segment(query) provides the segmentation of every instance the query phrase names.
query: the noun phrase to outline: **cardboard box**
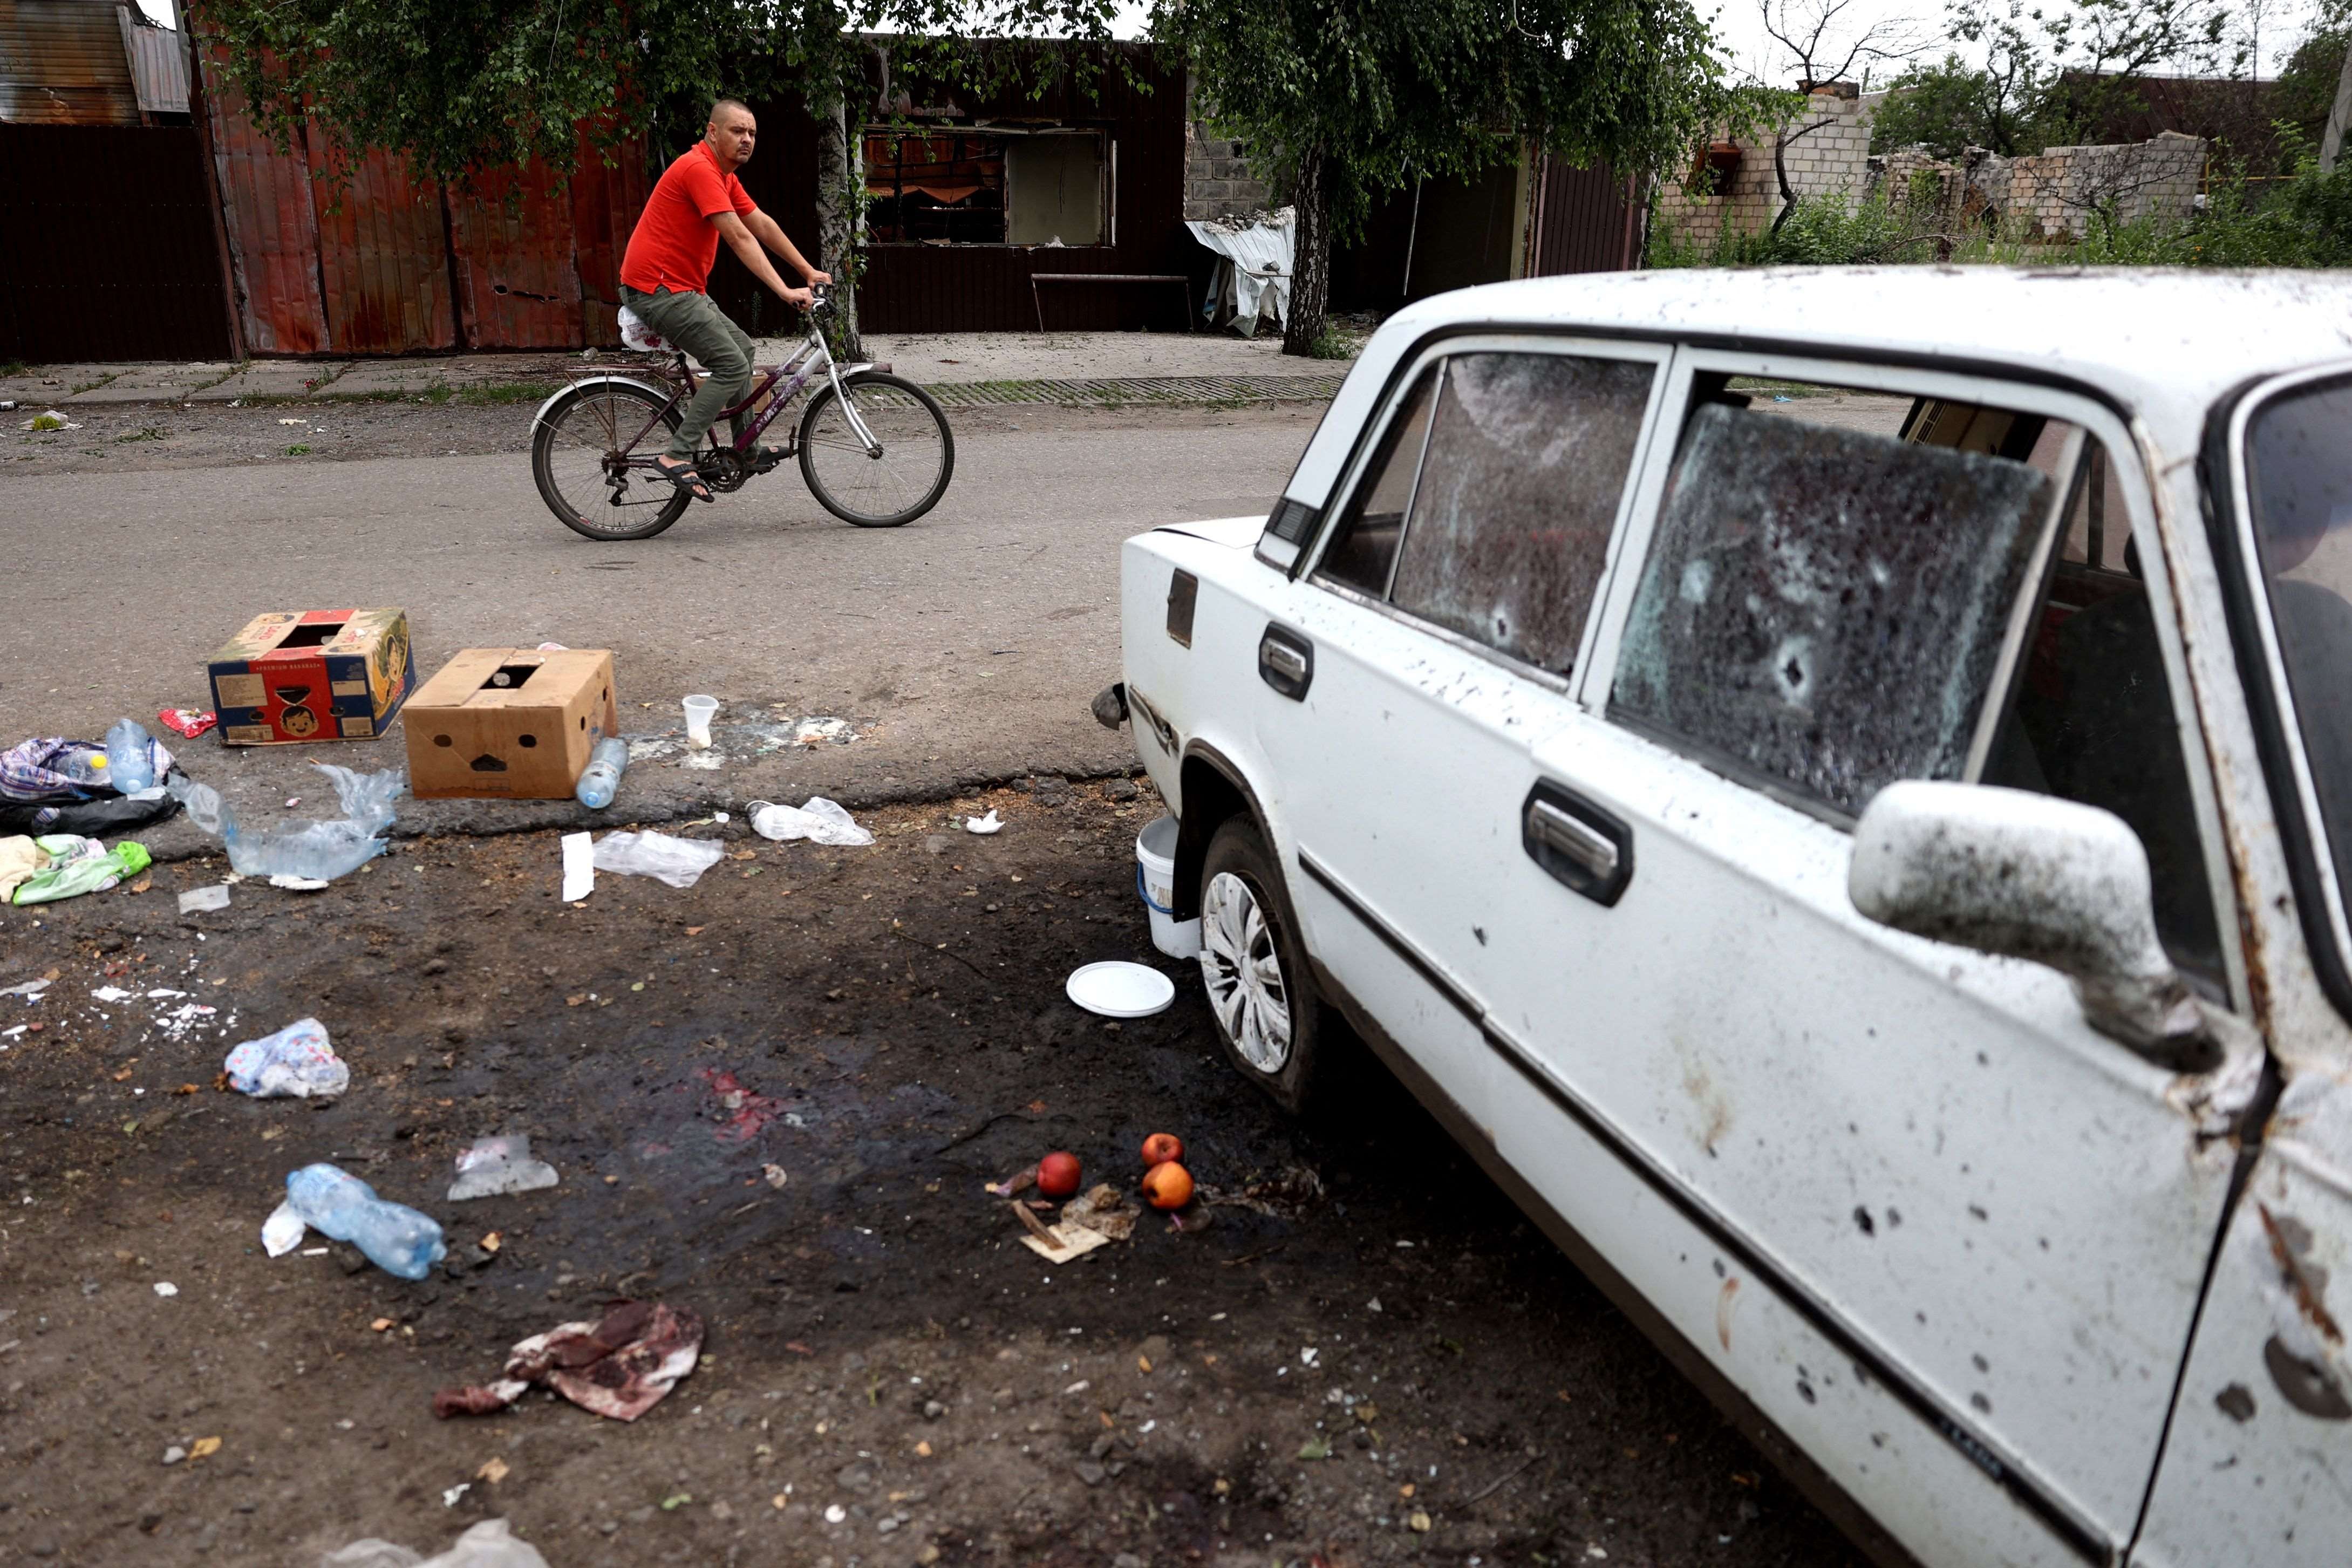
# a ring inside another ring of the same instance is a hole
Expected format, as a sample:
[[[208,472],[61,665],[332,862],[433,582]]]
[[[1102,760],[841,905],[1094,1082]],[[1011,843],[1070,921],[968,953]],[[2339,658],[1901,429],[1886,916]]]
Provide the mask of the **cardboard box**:
[[[208,660],[208,676],[223,745],[284,744],[374,738],[380,736],[416,682],[405,612],[397,607],[265,614],[257,616]]]
[[[572,795],[597,739],[618,732],[612,657],[608,650],[541,651],[524,648],[485,648],[460,651],[416,691],[407,705],[405,727],[412,795],[420,797],[559,798]]]

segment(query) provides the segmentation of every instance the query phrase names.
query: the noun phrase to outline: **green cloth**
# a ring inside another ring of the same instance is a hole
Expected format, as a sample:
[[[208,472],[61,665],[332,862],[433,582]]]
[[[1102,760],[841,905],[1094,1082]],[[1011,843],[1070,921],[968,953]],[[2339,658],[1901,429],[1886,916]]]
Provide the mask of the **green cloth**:
[[[680,423],[664,455],[693,460],[707,431],[722,411],[744,399],[752,380],[752,340],[704,293],[677,293],[665,289],[649,295],[622,284],[623,301],[656,333],[688,354],[707,371],[695,395],[685,404]],[[740,415],[730,423],[739,439],[744,420]]]
[[[138,841],[122,840],[109,851],[93,840],[69,834],[37,837],[36,842],[50,858],[50,864],[24,881],[16,890],[13,902],[20,906],[58,900],[108,889],[150,867],[152,856]]]

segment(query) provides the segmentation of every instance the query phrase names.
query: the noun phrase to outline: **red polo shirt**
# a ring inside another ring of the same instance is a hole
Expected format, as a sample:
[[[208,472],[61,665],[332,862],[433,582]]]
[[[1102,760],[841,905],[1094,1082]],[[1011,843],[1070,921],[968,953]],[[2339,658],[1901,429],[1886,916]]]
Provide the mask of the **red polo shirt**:
[[[620,269],[620,281],[647,295],[666,287],[674,292],[705,292],[719,245],[719,232],[709,219],[729,211],[746,216],[758,209],[733,174],[722,171],[708,142],[700,142],[672,163],[656,184],[632,234]]]

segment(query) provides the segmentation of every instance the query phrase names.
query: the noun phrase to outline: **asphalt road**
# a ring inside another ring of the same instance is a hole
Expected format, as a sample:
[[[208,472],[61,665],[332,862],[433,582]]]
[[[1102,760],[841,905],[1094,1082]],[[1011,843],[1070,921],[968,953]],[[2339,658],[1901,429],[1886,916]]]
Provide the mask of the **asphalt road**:
[[[0,580],[0,745],[28,735],[101,735],[114,718],[208,704],[202,660],[257,612],[393,604],[407,608],[421,679],[459,647],[558,643],[614,649],[625,731],[675,727],[682,693],[719,697],[723,767],[691,772],[668,760],[634,766],[613,814],[651,818],[810,792],[867,799],[931,795],[1027,772],[1099,773],[1133,761],[1128,739],[1096,726],[1086,704],[1118,672],[1118,543],[1156,523],[1267,510],[1315,423],[1315,407],[1117,415],[1074,411],[961,416],[954,488],[934,513],[900,531],[858,531],[824,514],[789,468],[688,515],[661,537],[621,545],[586,541],[557,524],[536,495],[522,452],[0,477],[0,521],[16,568]],[[381,742],[225,751],[210,737],[184,747],[193,772],[268,816],[298,794],[308,816],[327,794],[305,760],[390,767],[404,755],[397,726]],[[729,745],[728,722],[837,715],[860,726],[855,743],[758,756],[748,731]],[[408,830],[479,830],[563,820],[574,808],[415,803],[402,811]],[[147,836],[161,855],[197,844],[178,822]]]

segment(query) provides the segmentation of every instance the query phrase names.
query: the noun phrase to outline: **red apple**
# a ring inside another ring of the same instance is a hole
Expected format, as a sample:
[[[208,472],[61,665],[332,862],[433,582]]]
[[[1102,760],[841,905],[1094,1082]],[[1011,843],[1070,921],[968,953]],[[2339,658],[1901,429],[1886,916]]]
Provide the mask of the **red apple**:
[[[1057,1151],[1045,1156],[1037,1165],[1037,1188],[1044,1196],[1057,1200],[1067,1198],[1078,1193],[1081,1178],[1081,1164],[1076,1155]]]
[[[1181,1139],[1171,1133],[1156,1132],[1146,1138],[1141,1146],[1141,1155],[1147,1169],[1172,1161],[1179,1161],[1183,1157],[1184,1149]]]
[[[1153,1166],[1143,1178],[1142,1188],[1149,1202],[1156,1208],[1166,1210],[1180,1209],[1192,1199],[1194,1188],[1192,1178],[1182,1164],[1171,1160]]]

